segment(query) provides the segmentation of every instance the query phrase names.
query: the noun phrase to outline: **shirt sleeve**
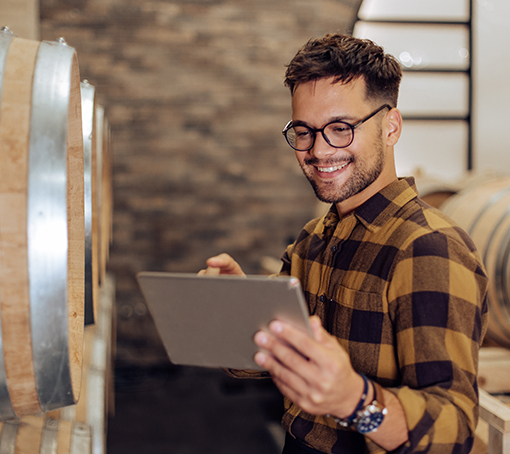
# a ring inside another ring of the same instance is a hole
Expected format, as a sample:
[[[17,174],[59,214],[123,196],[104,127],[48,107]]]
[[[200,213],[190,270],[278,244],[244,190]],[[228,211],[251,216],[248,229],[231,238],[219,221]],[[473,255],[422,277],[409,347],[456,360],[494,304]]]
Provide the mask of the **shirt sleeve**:
[[[388,289],[389,308],[394,321],[399,369],[401,377],[401,386],[387,389],[396,395],[404,409],[409,431],[409,440],[394,452],[400,453],[421,452],[446,454],[470,452],[478,419],[478,387],[477,383],[478,353],[487,325],[487,279],[479,257],[469,238],[452,237],[436,231],[417,238],[401,252],[401,258],[397,262]]]

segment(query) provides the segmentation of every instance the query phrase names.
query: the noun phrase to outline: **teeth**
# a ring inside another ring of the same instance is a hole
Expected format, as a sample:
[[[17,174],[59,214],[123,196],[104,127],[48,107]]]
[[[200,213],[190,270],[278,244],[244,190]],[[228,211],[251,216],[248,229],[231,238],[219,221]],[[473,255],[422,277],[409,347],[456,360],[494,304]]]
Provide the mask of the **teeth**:
[[[318,171],[320,172],[327,173],[331,173],[335,171],[343,168],[349,164],[347,163],[346,163],[339,166],[325,167],[317,167]]]

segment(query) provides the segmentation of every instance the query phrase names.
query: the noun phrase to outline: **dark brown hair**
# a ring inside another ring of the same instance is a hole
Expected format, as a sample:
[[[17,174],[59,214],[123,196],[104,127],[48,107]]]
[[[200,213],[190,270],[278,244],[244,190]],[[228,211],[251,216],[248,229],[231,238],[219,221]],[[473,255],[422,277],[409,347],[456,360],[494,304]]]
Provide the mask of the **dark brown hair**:
[[[371,41],[340,34],[327,34],[321,39],[312,39],[305,44],[287,66],[284,83],[293,94],[297,85],[319,79],[333,77],[335,82],[347,83],[360,77],[364,78],[366,85],[366,95],[369,100],[373,99],[388,103],[393,107],[397,106],[398,95],[402,72],[398,62],[391,54],[385,54],[383,48]]]

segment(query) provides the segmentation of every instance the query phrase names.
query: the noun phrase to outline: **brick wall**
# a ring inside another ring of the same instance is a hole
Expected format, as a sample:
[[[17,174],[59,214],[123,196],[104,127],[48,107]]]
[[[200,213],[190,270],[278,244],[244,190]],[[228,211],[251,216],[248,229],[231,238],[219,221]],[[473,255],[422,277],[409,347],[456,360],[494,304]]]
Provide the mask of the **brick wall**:
[[[279,256],[287,243],[313,214],[315,199],[280,131],[290,117],[289,92],[282,85],[284,66],[307,39],[329,32],[347,31],[353,22],[359,0],[174,0],[41,0],[41,39],[52,40],[62,37],[77,50],[81,76],[95,86],[112,129],[114,204],[113,239],[108,270],[116,276],[118,323],[118,353],[121,361],[148,363],[160,360],[156,334],[135,280],[135,273],[142,270],[194,272],[203,267],[206,258],[223,251],[233,254],[249,273],[263,273],[260,264],[264,256]]]

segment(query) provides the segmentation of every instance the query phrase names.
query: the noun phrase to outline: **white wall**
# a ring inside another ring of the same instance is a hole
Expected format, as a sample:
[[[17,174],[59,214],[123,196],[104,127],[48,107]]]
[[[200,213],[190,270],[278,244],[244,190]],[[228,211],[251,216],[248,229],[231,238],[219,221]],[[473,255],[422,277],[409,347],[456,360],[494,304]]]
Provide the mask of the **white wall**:
[[[420,173],[430,177],[452,181],[462,176],[467,168],[469,135],[469,76],[466,71],[470,66],[470,31],[466,23],[469,18],[469,0],[365,0],[360,7],[359,16],[361,20],[356,23],[353,35],[373,40],[398,59],[405,70],[403,75],[398,106],[405,118],[402,136],[395,149],[397,171],[400,176]]]
[[[473,93],[473,109],[474,167],[478,170],[490,169],[501,172],[510,173],[510,0],[474,0],[473,28],[474,32]]]

